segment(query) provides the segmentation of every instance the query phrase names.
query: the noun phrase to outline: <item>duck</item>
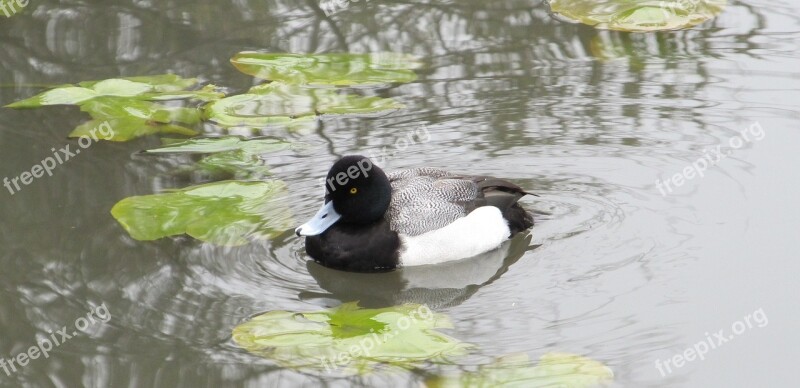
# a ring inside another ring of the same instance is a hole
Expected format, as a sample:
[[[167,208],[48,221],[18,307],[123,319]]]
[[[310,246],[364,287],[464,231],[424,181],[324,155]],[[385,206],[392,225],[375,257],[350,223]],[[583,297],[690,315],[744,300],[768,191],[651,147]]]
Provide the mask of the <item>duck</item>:
[[[503,242],[534,225],[533,216],[517,202],[526,195],[535,195],[506,180],[487,176],[457,174],[433,167],[420,167],[395,171],[388,175],[369,158],[361,155],[347,155],[334,162],[325,179],[325,192],[323,204],[317,213],[307,222],[295,229],[296,236],[305,238],[306,253],[316,262],[326,267],[351,272],[385,272],[404,267],[440,264],[473,257],[500,247]]]

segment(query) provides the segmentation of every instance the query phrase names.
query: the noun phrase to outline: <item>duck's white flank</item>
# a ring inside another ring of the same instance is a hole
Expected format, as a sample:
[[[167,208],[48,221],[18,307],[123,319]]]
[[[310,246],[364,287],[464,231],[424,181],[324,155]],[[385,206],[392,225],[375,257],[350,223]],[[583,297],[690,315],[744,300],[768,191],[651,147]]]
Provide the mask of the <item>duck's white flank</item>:
[[[483,206],[473,211],[465,217],[461,218],[442,228],[412,237],[400,235],[402,246],[400,256],[400,265],[409,266],[435,264],[467,258],[495,249],[510,237],[510,231],[507,221],[503,218],[499,209],[493,206]]]

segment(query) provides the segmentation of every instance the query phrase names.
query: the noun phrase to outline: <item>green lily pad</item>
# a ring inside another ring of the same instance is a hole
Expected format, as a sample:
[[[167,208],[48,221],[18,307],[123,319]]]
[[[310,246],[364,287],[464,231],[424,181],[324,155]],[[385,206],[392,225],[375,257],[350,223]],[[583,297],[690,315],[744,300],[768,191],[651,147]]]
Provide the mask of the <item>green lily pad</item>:
[[[717,16],[727,4],[727,0],[549,0],[551,11],[554,15],[601,29],[635,32],[640,32],[683,29],[700,24]]]
[[[196,124],[201,122],[202,117],[198,109],[192,108],[173,108],[147,101],[130,100],[122,98],[104,97],[88,101],[81,106],[81,110],[88,113],[94,119],[135,118],[161,123],[179,122],[186,124]]]
[[[405,83],[414,81],[417,77],[413,70],[421,65],[418,59],[410,55],[395,53],[352,54],[346,53],[324,54],[300,54],[278,53],[240,52],[231,59],[231,63],[241,72],[259,78],[293,84],[350,86],[355,85],[378,85],[390,83]]]
[[[125,118],[99,119],[89,121],[79,125],[68,136],[72,138],[87,137],[110,141],[123,142],[147,135],[160,133],[163,134],[176,134],[180,135],[193,136],[199,133],[192,129],[178,125],[150,122],[144,119],[133,117]],[[107,123],[111,130],[105,133],[96,129]]]
[[[255,154],[248,153],[241,150],[237,150],[213,154],[205,157],[198,161],[197,164],[187,168],[192,170],[199,169],[216,176],[227,176],[233,179],[264,179],[270,175],[270,170],[265,161]]]
[[[532,366],[528,356],[523,354],[504,357],[489,365],[482,366],[476,372],[465,372],[459,375],[447,376],[439,376],[429,379],[426,383],[427,388],[470,387],[522,387],[526,388],[545,387],[568,387],[572,388],[591,387],[611,382],[614,376],[612,370],[601,363],[579,355],[564,353],[547,353],[541,357],[538,365]]]
[[[269,170],[260,156],[266,153],[275,152],[292,148],[292,143],[286,140],[273,137],[249,139],[237,136],[225,136],[213,138],[198,138],[186,140],[164,139],[167,144],[163,147],[144,151],[145,153],[156,154],[174,153],[183,154],[212,154],[201,159],[195,167],[215,174],[228,173],[233,175],[237,179],[260,179],[269,175]]]
[[[185,234],[201,240],[220,245],[241,245],[247,243],[248,239],[273,236],[280,234],[294,225],[290,210],[279,199],[287,195],[286,185],[282,181],[272,180],[261,182],[247,182],[229,181],[212,183],[154,195],[136,196],[123,199],[114,206],[111,211],[112,215],[134,239],[148,241],[170,236]]]
[[[143,136],[157,133],[178,134],[190,136],[198,135],[197,131],[178,124],[187,124],[194,125],[201,122],[201,115],[198,109],[188,108],[169,108],[153,102],[133,100],[116,97],[101,97],[87,101],[81,105],[81,110],[89,113],[93,120],[80,125],[68,135],[72,137],[88,136],[93,128],[104,122],[109,122],[112,132],[98,137],[103,140],[114,141],[126,141]]]
[[[50,105],[81,105],[96,98],[105,97],[118,97],[130,100],[155,100],[192,99],[204,101],[211,101],[224,97],[224,94],[216,91],[216,86],[208,85],[199,90],[191,91],[185,90],[198,84],[198,79],[185,79],[176,75],[168,74],[152,76],[108,79],[100,81],[87,81],[79,83],[79,86],[67,85],[49,90],[27,99],[10,104],[8,108],[35,108]]]
[[[78,85],[85,88],[96,88],[96,85],[106,83],[110,81],[127,81],[140,84],[144,84],[154,92],[173,92],[185,90],[197,84],[198,80],[194,78],[186,79],[173,74],[162,74],[164,75],[143,76],[97,81],[82,81]]]
[[[271,137],[249,139],[238,136],[222,136],[224,137],[206,138],[199,138],[175,141],[171,139],[166,140],[168,144],[162,147],[144,151],[147,153],[214,153],[230,151],[242,151],[252,154],[260,154],[279,151],[289,149],[293,143],[283,139]]]
[[[274,311],[260,315],[234,328],[233,339],[236,344],[254,354],[271,360],[284,367],[310,372],[328,372],[337,371],[344,374],[367,374],[382,365],[403,368],[413,368],[426,361],[445,362],[447,357],[464,354],[470,346],[437,331],[442,328],[453,328],[446,315],[433,312],[424,305],[409,304],[379,309],[365,309],[358,307],[356,303],[347,303],[332,309],[306,313]]]
[[[224,127],[245,126],[257,127],[273,124],[287,124],[299,120],[314,120],[317,114],[366,114],[399,109],[404,106],[391,99],[372,96],[363,96],[343,92],[330,88],[311,88],[280,83],[272,83],[251,88],[248,93],[229,97],[213,102],[205,107],[206,117]]]

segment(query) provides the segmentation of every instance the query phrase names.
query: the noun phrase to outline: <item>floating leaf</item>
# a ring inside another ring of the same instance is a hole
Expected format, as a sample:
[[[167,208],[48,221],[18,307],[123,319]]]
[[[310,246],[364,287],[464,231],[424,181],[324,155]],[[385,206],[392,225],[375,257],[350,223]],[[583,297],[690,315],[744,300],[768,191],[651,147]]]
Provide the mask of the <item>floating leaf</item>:
[[[216,92],[216,87],[210,84],[200,90],[192,91],[185,90],[198,84],[198,79],[185,79],[173,74],[151,76],[123,78],[116,78],[99,81],[87,81],[79,83],[79,86],[68,85],[49,90],[27,99],[10,104],[8,108],[34,108],[49,105],[81,105],[86,102],[101,97],[120,97],[129,100],[153,100],[186,99],[190,98],[203,101],[210,101],[225,97],[222,93]]]
[[[263,160],[257,155],[245,152],[241,150],[236,150],[209,155],[198,161],[195,167],[216,175],[228,174],[234,179],[263,179],[270,175],[270,171]]]
[[[204,108],[206,117],[220,126],[229,127],[244,126],[261,127],[273,124],[290,124],[300,120],[315,120],[315,116],[307,113],[301,117],[292,117],[288,115],[275,114],[276,110],[289,103],[289,101],[272,101],[272,103],[262,95],[252,94],[243,94],[225,98],[208,105]]]
[[[417,77],[412,70],[420,65],[417,59],[410,55],[395,53],[352,54],[345,53],[308,55],[300,54],[276,53],[240,52],[231,59],[232,64],[240,71],[251,76],[273,81],[280,81],[293,84],[326,85],[346,86],[351,85],[377,85],[391,83],[403,83],[415,81]]]
[[[165,237],[186,234],[200,240],[220,245],[241,245],[246,243],[249,238],[280,234],[294,225],[290,211],[276,199],[287,195],[286,185],[282,181],[273,180],[261,182],[244,182],[230,181],[207,184],[160,194],[129,197],[119,202],[112,208],[111,213],[115,218],[135,240],[154,240]]]
[[[529,357],[525,354],[510,356],[499,359],[495,363],[480,367],[476,372],[467,372],[453,376],[438,376],[430,379],[425,383],[428,388],[466,387],[485,387],[489,388],[500,387],[568,387],[573,388],[592,387],[613,381],[613,372],[608,367],[596,361],[577,355],[565,353],[547,353],[541,357],[538,365],[531,366]]]
[[[234,328],[233,339],[239,346],[255,354],[274,361],[284,367],[317,372],[338,370],[347,374],[367,374],[383,363],[397,367],[411,368],[425,361],[442,361],[448,356],[463,354],[469,346],[441,333],[437,329],[453,327],[444,314],[434,313],[424,305],[409,304],[381,309],[365,309],[358,307],[356,303],[347,303],[333,309],[307,313],[298,313],[283,311],[273,311],[258,316]]]
[[[104,97],[91,100],[85,103],[81,106],[81,110],[90,114],[91,118],[98,119],[129,118],[135,118],[162,123],[178,122],[186,124],[196,124],[201,122],[201,114],[197,109],[191,108],[171,108],[153,102],[132,100],[117,98]]]
[[[403,109],[403,105],[390,98],[383,98],[372,96],[362,96],[330,88],[312,88],[276,82],[253,86],[248,93],[262,96],[260,101],[265,102],[264,109],[275,109],[275,114],[291,116],[298,116],[318,114],[365,114],[388,110]]]
[[[93,90],[79,87],[67,86],[47,91],[33,97],[7,105],[10,108],[33,108],[48,105],[58,105],[77,104],[99,96],[99,93]]]
[[[97,138],[101,140],[123,142],[147,135],[159,133],[193,136],[198,134],[198,132],[182,126],[177,125],[149,122],[143,119],[134,117],[120,118],[91,120],[76,127],[68,136],[72,138],[84,137]],[[105,122],[109,123],[111,131],[100,131],[98,130]]]
[[[145,153],[157,154],[172,153],[187,153],[192,154],[213,153],[199,161],[196,167],[215,173],[232,173],[236,179],[258,179],[266,176],[270,173],[260,156],[266,153],[281,151],[289,148],[293,145],[284,139],[274,138],[262,138],[248,139],[237,136],[225,136],[213,138],[198,138],[186,140],[165,139],[168,144],[163,147],[145,151]]]
[[[131,97],[143,94],[152,91],[154,88],[150,85],[140,82],[136,82],[124,79],[109,79],[94,83],[92,86],[82,86],[93,89],[98,95],[106,96]]]
[[[168,139],[169,144],[160,148],[147,150],[146,153],[213,153],[240,150],[252,154],[260,154],[288,149],[292,144],[288,141],[283,139],[271,137],[249,139],[238,136],[225,136],[213,138],[198,138],[186,140],[175,141]]]
[[[375,311],[367,309],[359,309],[356,303],[348,303],[340,306],[334,313],[330,315],[328,320],[333,338],[344,339],[368,335],[372,333],[381,333],[387,330],[387,323],[375,318]]]
[[[557,16],[598,28],[623,31],[639,32],[684,29],[702,23],[715,17],[721,12],[727,3],[727,0],[549,0],[551,11]]]
[[[106,121],[110,123],[112,130],[110,134],[103,134],[100,139],[112,141],[126,141],[150,134],[161,133],[178,134],[190,136],[197,135],[198,131],[172,123],[193,124],[201,122],[201,114],[197,109],[187,108],[169,108],[152,102],[133,100],[115,97],[99,97],[86,102],[81,105],[81,110],[89,113],[93,120],[80,125],[70,133],[69,137],[79,137],[89,135],[92,129]]]
[[[317,114],[364,114],[399,109],[404,106],[391,99],[372,96],[362,96],[343,92],[329,88],[310,88],[279,83],[255,86],[246,94],[232,96],[213,102],[205,107],[206,116],[220,125],[229,127],[238,126],[262,126],[279,123],[290,123],[296,120],[313,120]]]
[[[171,92],[182,91],[194,86],[198,83],[198,80],[194,78],[186,79],[174,74],[165,74],[161,75],[129,77],[115,80],[122,80],[147,85],[151,92]],[[86,88],[96,88],[96,84],[106,83],[112,80],[103,80],[101,81],[84,81],[79,83],[79,86]]]

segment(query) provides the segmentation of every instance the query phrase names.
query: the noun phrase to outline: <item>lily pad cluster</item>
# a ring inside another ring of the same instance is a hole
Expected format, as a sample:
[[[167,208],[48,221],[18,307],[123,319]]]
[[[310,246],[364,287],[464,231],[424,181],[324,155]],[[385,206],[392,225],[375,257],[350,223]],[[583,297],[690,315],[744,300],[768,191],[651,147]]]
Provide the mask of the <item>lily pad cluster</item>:
[[[601,29],[634,32],[643,32],[684,29],[694,26],[714,18],[722,11],[727,4],[727,0],[549,0],[550,11],[556,16],[577,23],[581,23]]]
[[[90,120],[79,125],[68,135],[74,138],[97,134],[95,128],[106,123],[113,130],[102,133],[99,139],[120,142],[154,134],[164,134],[163,147],[147,150],[143,154],[192,155],[196,160],[184,168],[231,176],[235,179],[149,195],[125,198],[113,207],[112,214],[134,240],[150,240],[185,234],[197,239],[219,245],[242,245],[250,239],[280,234],[294,225],[289,209],[282,202],[288,191],[283,181],[271,178],[265,155],[297,146],[285,139],[272,137],[245,138],[238,136],[200,137],[205,127],[217,127],[223,131],[233,128],[262,128],[276,125],[290,130],[298,123],[312,123],[324,115],[367,115],[399,109],[404,106],[392,99],[367,94],[371,88],[414,81],[419,63],[413,56],[392,53],[372,54],[293,54],[242,52],[232,58],[232,64],[240,71],[266,81],[252,87],[244,94],[227,96],[220,87],[172,74],[111,79],[58,86],[27,99],[10,104],[9,108],[23,109],[55,105],[75,105],[90,116]]]
[[[193,166],[187,166],[187,170],[203,170],[212,174],[222,174],[235,177],[236,179],[263,180],[271,174],[264,160],[265,154],[291,149],[301,148],[300,144],[294,144],[282,138],[271,137],[246,138],[239,136],[222,136],[213,138],[171,139],[162,139],[165,145],[159,148],[143,151],[143,154],[154,155],[203,155]]]
[[[169,74],[156,76],[121,78],[82,82],[77,85],[66,85],[57,87],[27,99],[7,105],[11,108],[35,108],[52,105],[76,105],[90,116],[91,120],[79,125],[68,136],[75,138],[88,135],[90,130],[107,121],[114,130],[102,140],[115,141],[128,141],[141,136],[158,133],[176,134],[190,136],[200,134],[195,128],[201,121],[200,111],[196,108],[166,106],[162,102],[170,100],[192,100],[202,102],[212,101],[225,96],[213,84],[200,87],[197,78],[186,79],[176,75]]]
[[[230,62],[242,72],[272,82],[253,86],[245,94],[228,97],[207,105],[204,111],[207,118],[218,125],[225,127],[256,127],[274,124],[291,124],[295,122],[312,120],[322,114],[368,114],[401,109],[403,105],[390,98],[362,95],[368,88],[414,81],[417,75],[413,70],[420,65],[414,57],[402,54],[390,53],[364,54],[327,54],[311,55],[243,52],[234,56]],[[357,87],[362,93],[346,87]]]
[[[410,370],[421,367],[428,363],[447,365],[453,364],[454,359],[475,348],[439,331],[454,328],[446,314],[432,312],[426,305],[410,304],[377,309],[360,308],[354,301],[330,309],[314,312],[271,311],[257,316],[233,329],[232,339],[237,345],[253,354],[270,360],[281,366],[305,372],[345,375],[364,375],[380,370],[391,369]],[[510,386],[529,387],[590,387],[613,380],[613,372],[601,363],[578,355],[565,353],[546,353],[536,365],[524,354],[507,356],[473,371],[431,377],[426,382],[427,387],[506,387]]]
[[[240,182],[234,181],[218,182],[152,195],[129,197],[119,202],[112,208],[111,213],[133,238],[140,240],[152,240],[184,233],[195,238],[221,245],[241,245],[247,243],[249,238],[259,235],[274,235],[279,234],[292,225],[293,221],[288,208],[281,206],[273,199],[278,196],[286,194],[286,186],[281,180],[258,182]]]
[[[228,97],[207,105],[204,112],[212,122],[224,127],[260,127],[272,124],[290,124],[297,121],[313,120],[320,114],[366,114],[401,109],[403,106],[392,99],[346,93],[333,88],[312,88],[300,85],[286,84],[278,82],[254,86],[245,94]]]
[[[442,333],[438,329],[453,328],[447,316],[433,312],[423,305],[409,304],[379,309],[365,309],[358,307],[356,303],[347,303],[331,309],[316,312],[298,313],[286,311],[273,311],[257,316],[233,329],[233,339],[236,344],[252,353],[271,360],[284,367],[310,372],[322,372],[342,374],[366,374],[381,366],[408,369],[418,366],[427,361],[446,361],[448,357],[464,354],[470,346]]]
[[[422,65],[414,56],[397,53],[341,54],[304,55],[300,54],[282,54],[251,52],[243,52],[234,56],[231,62],[241,72],[262,79],[284,82],[288,84],[320,86],[328,85],[343,86],[378,86],[393,83],[408,83],[416,80],[418,75],[412,70]]]

